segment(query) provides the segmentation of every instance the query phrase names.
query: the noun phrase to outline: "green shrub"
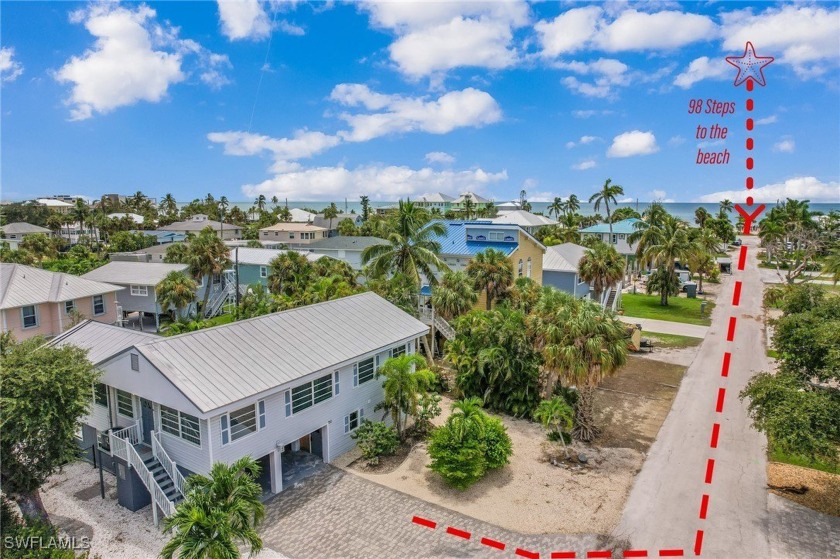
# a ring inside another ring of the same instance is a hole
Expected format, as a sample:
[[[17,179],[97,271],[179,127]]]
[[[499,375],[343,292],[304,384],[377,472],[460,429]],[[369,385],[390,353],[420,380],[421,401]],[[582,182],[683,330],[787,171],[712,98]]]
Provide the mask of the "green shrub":
[[[432,459],[430,468],[440,474],[447,483],[459,489],[465,489],[479,480],[485,475],[487,467],[486,465],[485,450],[478,440],[474,439],[460,440],[453,429],[448,425],[433,430],[428,449],[429,454]]]
[[[488,469],[494,469],[499,468],[509,463],[510,456],[512,455],[512,442],[502,422],[497,418],[490,417],[486,420],[484,438],[486,465]]]
[[[429,393],[421,396],[418,401],[418,411],[415,417],[415,429],[419,435],[424,436],[432,430],[432,420],[440,415],[442,411],[440,405],[442,397],[435,393]]]
[[[351,434],[351,438],[356,441],[367,463],[371,465],[377,465],[381,456],[386,455],[393,455],[399,447],[399,441],[396,430],[382,422],[372,422],[365,420],[359,428]]]

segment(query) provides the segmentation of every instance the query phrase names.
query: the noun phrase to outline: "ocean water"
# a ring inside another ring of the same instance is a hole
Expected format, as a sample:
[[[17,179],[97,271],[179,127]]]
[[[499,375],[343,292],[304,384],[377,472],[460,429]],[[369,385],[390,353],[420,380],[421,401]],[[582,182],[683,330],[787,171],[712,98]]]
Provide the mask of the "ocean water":
[[[693,224],[695,211],[699,207],[705,207],[712,215],[717,215],[719,208],[719,204],[711,203],[663,203],[664,208],[672,215]],[[308,208],[316,210],[321,210],[329,206],[331,202],[317,201],[288,201],[289,208]],[[809,204],[811,211],[827,214],[832,211],[840,211],[840,202],[836,203],[813,203]],[[347,202],[335,202],[340,211],[361,213],[361,202],[348,200]],[[615,207],[630,207],[641,213],[649,206],[649,202],[618,203]],[[531,202],[533,212],[540,212],[547,215],[549,202]],[[585,215],[592,215],[596,213],[592,204],[582,202],[578,213]],[[395,205],[397,201],[370,201],[371,208],[385,207]],[[236,202],[232,204],[245,211],[252,207],[254,203],[244,202]],[[729,217],[733,222],[737,221],[738,214],[733,210]],[[607,215],[602,204],[599,213],[603,216]],[[766,204],[767,208],[764,215],[776,204]],[[270,202],[267,207],[273,207]],[[282,200],[280,204],[286,204]],[[612,205],[610,211],[614,210]]]

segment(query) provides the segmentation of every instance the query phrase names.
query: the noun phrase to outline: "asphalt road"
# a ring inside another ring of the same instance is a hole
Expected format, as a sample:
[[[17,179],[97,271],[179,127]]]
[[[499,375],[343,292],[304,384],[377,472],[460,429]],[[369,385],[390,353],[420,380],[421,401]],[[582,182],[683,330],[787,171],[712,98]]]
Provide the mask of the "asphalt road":
[[[686,557],[694,554],[698,530],[702,530],[702,556],[713,558],[764,558],[769,556],[765,437],[751,428],[745,406],[738,398],[738,393],[755,373],[770,369],[764,342],[761,301],[763,286],[755,257],[756,237],[744,237],[749,256],[745,270],[724,277],[720,297],[712,315],[712,322],[695,360],[687,371],[670,412],[635,483],[615,536],[630,541],[633,548],[648,550],[649,556],[655,556],[659,549],[684,549]],[[731,306],[734,282],[743,281],[739,307]],[[732,354],[728,378],[721,375],[724,351]],[[730,316],[737,317],[733,343],[726,340]],[[714,423],[720,424],[717,448],[710,448]],[[715,412],[720,388],[725,389],[722,413]],[[700,518],[703,495],[709,495],[705,519]],[[710,483],[706,483],[709,458],[715,460]]]

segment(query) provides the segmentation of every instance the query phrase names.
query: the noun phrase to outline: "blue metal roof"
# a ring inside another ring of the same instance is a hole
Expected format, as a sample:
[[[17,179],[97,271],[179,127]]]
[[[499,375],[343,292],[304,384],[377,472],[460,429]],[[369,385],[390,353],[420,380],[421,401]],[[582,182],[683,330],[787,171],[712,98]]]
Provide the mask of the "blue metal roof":
[[[441,243],[441,253],[449,255],[464,255],[473,256],[489,248],[493,248],[502,252],[506,255],[510,255],[518,246],[518,240],[514,242],[486,241],[467,240],[467,228],[472,225],[489,227],[495,230],[508,230],[518,233],[519,227],[515,225],[500,225],[487,221],[440,221],[448,227],[445,235],[432,235],[431,239]]]
[[[641,220],[634,218],[629,218],[612,224],[613,233],[620,234],[632,234],[637,230],[633,225]],[[610,228],[608,223],[600,223],[584,229],[580,230],[581,233],[610,233]]]

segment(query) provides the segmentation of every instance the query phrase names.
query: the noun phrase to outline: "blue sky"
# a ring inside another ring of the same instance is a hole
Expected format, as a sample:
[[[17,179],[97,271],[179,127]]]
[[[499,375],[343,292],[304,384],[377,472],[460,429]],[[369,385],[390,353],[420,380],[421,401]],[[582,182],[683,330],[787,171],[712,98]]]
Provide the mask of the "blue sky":
[[[185,202],[210,192],[239,202],[261,194],[294,200],[353,200],[363,193],[382,201],[436,191],[455,193],[469,189],[500,200],[515,198],[523,187],[534,201],[575,193],[586,197],[608,178],[624,186],[627,198],[687,202],[743,197],[746,89],[732,86],[737,71],[723,57],[742,54],[748,39],[759,55],[777,57],[765,70],[768,87],[755,89],[755,198],[772,201],[785,196],[840,202],[840,11],[835,3],[663,2],[537,3],[513,2],[361,3],[249,2],[161,2],[137,3],[3,2],[0,58],[2,117],[2,197],[15,200],[59,193],[97,196],[105,192],[166,194]],[[723,117],[687,114],[689,99],[736,101],[736,114]],[[694,139],[697,125],[729,125],[730,138],[715,144]],[[732,164],[696,166],[697,149],[731,152]]]

